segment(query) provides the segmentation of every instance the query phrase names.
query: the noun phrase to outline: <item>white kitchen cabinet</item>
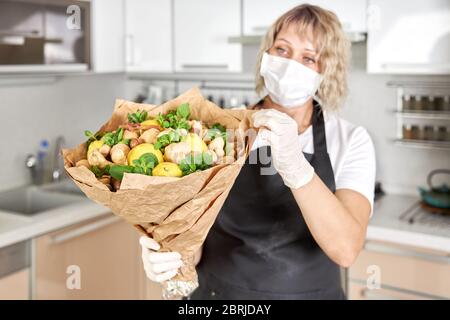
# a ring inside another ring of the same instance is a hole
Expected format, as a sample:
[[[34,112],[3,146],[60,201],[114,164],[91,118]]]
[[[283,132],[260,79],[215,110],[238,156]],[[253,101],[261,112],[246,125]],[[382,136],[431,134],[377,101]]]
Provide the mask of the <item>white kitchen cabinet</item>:
[[[140,247],[138,242],[139,233],[129,224],[111,214],[97,218],[41,236],[34,241],[33,299],[138,299],[145,296],[145,284],[142,280],[143,276]]]
[[[369,73],[388,74],[450,74],[450,0],[431,0],[427,1],[419,0],[404,1],[400,0],[369,0],[368,16],[367,69]]]
[[[134,72],[169,72],[173,71],[172,20],[172,2],[168,0],[125,0],[126,50],[126,70]]]
[[[125,70],[124,27],[124,16],[123,12],[124,6],[123,0],[91,0],[91,58],[92,70],[99,73],[108,72],[121,72]]]
[[[297,1],[293,0],[274,1],[272,0],[243,0],[243,21],[244,25],[243,27],[244,35],[257,35],[265,33],[270,26],[277,18],[290,9],[296,6],[304,3],[308,3],[320,6],[326,9],[333,11],[338,17],[342,24],[345,31],[355,33],[366,32],[366,0],[336,0],[332,1],[322,0]]]
[[[219,0],[174,0],[175,71],[213,71],[224,72],[228,71],[239,72],[242,70],[242,66],[241,45],[227,42],[229,37],[240,34],[241,23],[240,8],[240,0],[229,0],[225,1]]]

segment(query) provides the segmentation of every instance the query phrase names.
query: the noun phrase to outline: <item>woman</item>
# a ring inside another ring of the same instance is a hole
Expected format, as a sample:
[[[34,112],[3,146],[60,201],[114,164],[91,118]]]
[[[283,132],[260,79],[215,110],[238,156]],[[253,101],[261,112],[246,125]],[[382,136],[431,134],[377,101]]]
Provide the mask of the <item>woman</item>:
[[[272,26],[265,37],[258,58],[256,88],[258,92],[266,91],[267,95],[253,108],[262,109],[253,115],[254,126],[262,128],[251,151],[269,154],[277,173],[273,175],[260,174],[265,165],[245,163],[197,259],[200,286],[192,295],[191,299],[341,299],[345,298],[341,288],[340,267],[349,267],[356,258],[363,245],[373,203],[375,171],[375,158],[372,142],[365,129],[353,125],[333,113],[341,104],[346,94],[346,71],[350,45],[335,14],[316,6],[300,5],[282,15]],[[181,265],[180,255],[176,253],[155,253],[159,246],[153,239],[143,237],[141,241],[145,269],[149,278],[156,281],[166,280],[174,276]]]

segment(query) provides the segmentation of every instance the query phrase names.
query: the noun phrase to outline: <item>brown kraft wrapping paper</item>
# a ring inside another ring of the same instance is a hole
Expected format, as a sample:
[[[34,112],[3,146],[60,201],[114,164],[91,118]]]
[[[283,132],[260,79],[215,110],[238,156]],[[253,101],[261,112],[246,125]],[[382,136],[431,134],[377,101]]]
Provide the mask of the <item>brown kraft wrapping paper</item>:
[[[113,192],[96,179],[95,175],[86,167],[75,167],[76,162],[86,158],[87,146],[86,141],[73,149],[63,149],[64,164],[67,174],[86,195],[90,199],[107,207],[115,214],[136,227],[138,231],[151,237],[161,245],[160,251],[176,251],[182,253],[183,265],[176,276],[163,284],[163,293],[165,298],[176,298],[189,295],[198,285],[194,262],[194,254],[200,249],[249,153],[250,147],[257,133],[251,127],[251,111],[243,110],[224,110],[202,97],[198,88],[194,88],[159,106],[138,103],[122,100],[116,100],[114,111],[110,119],[100,128],[99,132],[112,131],[127,122],[127,114],[145,109],[150,117],[176,109],[182,103],[190,103],[190,119],[200,120],[209,125],[219,123],[226,127],[236,146],[236,159],[234,163],[218,165],[180,178],[170,177],[160,177],[126,173],[123,179],[119,190]]]

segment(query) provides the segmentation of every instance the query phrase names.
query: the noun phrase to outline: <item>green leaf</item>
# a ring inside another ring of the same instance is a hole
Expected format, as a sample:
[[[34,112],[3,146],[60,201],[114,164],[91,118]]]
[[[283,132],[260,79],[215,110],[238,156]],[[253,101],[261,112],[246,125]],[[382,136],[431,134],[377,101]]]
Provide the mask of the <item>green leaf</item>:
[[[107,166],[104,168],[103,169],[98,167],[99,166],[92,166],[90,169],[95,175],[98,178],[102,177],[106,172],[107,174],[109,170],[109,166]]]
[[[138,164],[138,165],[145,166],[151,166],[153,167],[157,165],[158,164],[158,160],[156,156],[152,153],[145,153],[138,159],[133,161],[136,162],[137,160]]]
[[[170,139],[168,134],[165,134],[159,137],[154,145],[155,149],[159,150],[164,147],[170,144]]]
[[[203,164],[207,166],[211,166],[213,162],[213,158],[212,158],[211,154],[204,152],[202,153],[203,159]]]
[[[182,103],[174,112],[173,110],[164,115],[160,113],[157,118],[158,123],[164,128],[171,128],[175,129],[182,128],[188,130],[191,128],[187,121],[189,117],[190,113],[189,103]]]
[[[181,136],[179,132],[175,130],[176,131],[170,131],[170,132],[159,137],[154,145],[155,149],[159,150],[174,142],[178,142],[181,140]]]
[[[142,111],[139,110],[134,113],[130,113],[127,115],[128,121],[131,123],[140,123],[146,120],[148,115],[147,111],[144,110]]]
[[[89,144],[93,141],[97,140],[97,135],[94,135],[91,131],[87,130],[85,130],[84,133],[85,136],[89,138],[87,141],[88,145]]]
[[[121,143],[125,144],[129,146],[129,144],[131,140],[132,139],[124,139],[119,142],[120,143]]]
[[[216,124],[213,124],[211,128],[214,129],[216,129],[222,132],[226,132],[226,128],[224,126],[219,123],[214,123]]]
[[[140,158],[133,161],[134,169],[136,170],[133,172],[142,174],[151,175],[152,173],[153,168],[158,164],[158,160],[156,156],[154,154],[150,153],[144,153]]]
[[[212,140],[219,136],[221,136],[222,132],[219,129],[215,128],[211,128],[210,130],[209,128],[206,134],[204,139]]]
[[[116,136],[117,137],[116,140],[118,144],[121,140],[122,142],[123,136],[124,131],[123,128],[119,128],[117,131]]]
[[[174,131],[170,131],[169,133],[169,137],[170,143],[175,142],[179,142],[181,138],[181,137],[180,133],[176,130]]]
[[[102,137],[102,141],[104,141],[104,143],[112,147],[113,146],[121,142],[123,138],[123,132],[124,132],[123,128],[119,128],[116,132],[108,132]]]
[[[156,118],[156,119],[160,126],[164,128],[164,124],[165,118],[161,113],[159,113]]]
[[[194,153],[193,158],[193,163],[197,166],[198,166],[202,165],[203,161],[203,158],[202,153]]]
[[[114,134],[111,132],[106,133],[104,136],[103,136],[101,140],[106,144],[110,146],[113,146],[114,144]]]
[[[89,138],[91,138],[95,140],[96,139],[94,134],[90,131],[89,130],[85,130],[84,133],[85,136]]]
[[[210,168],[212,165],[212,156],[208,153],[203,152],[203,153],[190,154],[186,156],[182,161],[181,159],[179,166],[183,174],[183,176],[193,173],[200,170],[204,170]]]
[[[148,115],[148,113],[145,109],[141,114],[141,121],[139,122],[142,122],[146,120]]]
[[[183,103],[177,108],[176,113],[178,117],[186,119],[189,117],[190,113],[190,108],[188,103]]]
[[[227,136],[226,128],[222,125],[220,123],[216,123],[212,125],[211,129],[208,130],[207,135],[207,136],[212,140],[218,137],[222,137],[224,140],[225,146],[226,146],[228,141]]]
[[[190,169],[190,166],[188,164],[184,163],[180,163],[179,166],[182,172],[183,176],[187,175],[191,173],[192,173]]]
[[[134,173],[134,169],[133,166],[123,165],[114,165],[109,168],[109,174],[115,179],[121,181],[123,178],[124,173]]]
[[[133,173],[139,174],[143,174],[145,175],[146,173],[144,169],[140,167],[134,167],[133,169]]]
[[[183,129],[190,130],[191,128],[191,127],[187,121],[188,120],[182,119],[178,122],[177,128],[181,128]]]

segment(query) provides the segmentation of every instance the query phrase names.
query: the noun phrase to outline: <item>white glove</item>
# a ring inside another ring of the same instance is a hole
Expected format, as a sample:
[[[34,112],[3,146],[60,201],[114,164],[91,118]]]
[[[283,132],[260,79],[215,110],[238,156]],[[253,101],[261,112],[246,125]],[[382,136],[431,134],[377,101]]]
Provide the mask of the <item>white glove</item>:
[[[149,279],[156,282],[162,282],[170,279],[176,275],[179,269],[182,265],[181,254],[177,252],[154,252],[160,249],[160,245],[156,241],[149,237],[145,236],[140,236],[139,242],[142,247],[142,258],[146,274]]]
[[[267,140],[271,148],[271,155],[275,169],[277,170],[287,187],[295,189],[300,188],[312,180],[314,173],[314,169],[306,159],[303,154],[301,147],[298,140],[298,126],[295,120],[286,114],[273,109],[265,109],[256,112],[252,115],[255,127],[265,127],[269,129],[260,128],[259,134],[262,140]]]

